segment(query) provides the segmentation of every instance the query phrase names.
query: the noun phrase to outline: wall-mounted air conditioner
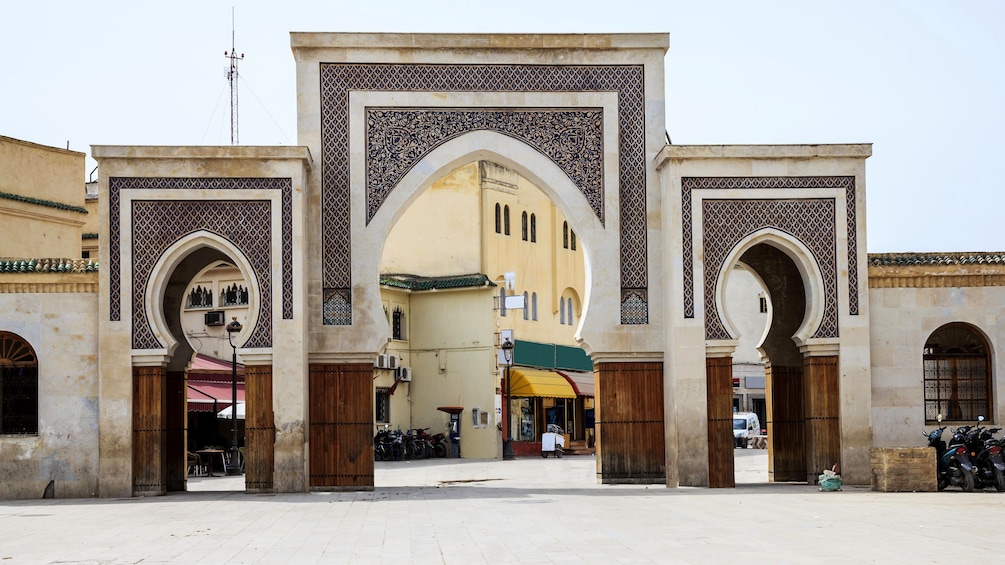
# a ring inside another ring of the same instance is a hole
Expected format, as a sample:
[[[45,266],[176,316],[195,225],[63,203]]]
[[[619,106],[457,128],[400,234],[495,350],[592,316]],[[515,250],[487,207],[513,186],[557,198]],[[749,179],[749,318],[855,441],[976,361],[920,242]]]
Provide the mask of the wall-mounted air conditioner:
[[[374,361],[374,368],[383,369],[388,368],[388,356],[384,354],[378,354]]]
[[[399,366],[399,360],[396,354],[392,354],[386,355],[387,359],[387,368],[392,369],[397,369]]]
[[[398,367],[396,370],[396,380],[403,382],[412,382],[412,373],[410,367]]]
[[[205,326],[221,326],[225,325],[225,311],[209,311],[204,314],[204,320]]]

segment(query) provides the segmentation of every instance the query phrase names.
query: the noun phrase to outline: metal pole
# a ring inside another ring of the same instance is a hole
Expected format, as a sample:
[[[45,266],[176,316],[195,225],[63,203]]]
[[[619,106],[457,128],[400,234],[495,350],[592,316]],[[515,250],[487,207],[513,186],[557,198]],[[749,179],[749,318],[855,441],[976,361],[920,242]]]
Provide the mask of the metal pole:
[[[226,470],[227,475],[241,475],[241,470],[239,460],[238,435],[236,422],[237,420],[237,366],[236,346],[232,340],[232,331],[227,334],[233,351],[232,360],[232,406],[231,411],[232,429],[231,458]]]
[[[511,420],[512,416],[511,403],[511,370],[512,360],[510,359],[506,369],[506,400],[505,404],[506,408],[506,441],[504,442],[503,455],[503,460],[514,460],[515,456],[512,443],[512,424]]]

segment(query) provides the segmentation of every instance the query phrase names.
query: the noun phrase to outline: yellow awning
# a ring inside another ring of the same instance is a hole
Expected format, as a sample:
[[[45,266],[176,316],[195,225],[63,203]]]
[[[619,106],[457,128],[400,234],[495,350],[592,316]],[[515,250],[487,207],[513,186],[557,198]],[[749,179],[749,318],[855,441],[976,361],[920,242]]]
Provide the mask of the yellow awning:
[[[511,388],[511,394],[516,397],[576,398],[576,394],[569,382],[562,376],[555,372],[528,368],[511,368],[512,383]]]

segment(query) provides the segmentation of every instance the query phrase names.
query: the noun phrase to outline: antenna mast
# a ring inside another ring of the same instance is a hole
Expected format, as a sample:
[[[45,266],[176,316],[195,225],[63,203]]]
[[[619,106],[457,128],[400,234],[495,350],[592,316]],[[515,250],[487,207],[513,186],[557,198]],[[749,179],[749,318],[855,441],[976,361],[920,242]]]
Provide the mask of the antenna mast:
[[[230,96],[231,145],[239,145],[238,122],[238,64],[244,57],[243,52],[238,56],[236,52],[235,43],[236,34],[235,29],[235,21],[234,8],[232,8],[232,47],[229,52],[225,51],[224,56],[230,60],[230,66],[226,73],[229,82]]]

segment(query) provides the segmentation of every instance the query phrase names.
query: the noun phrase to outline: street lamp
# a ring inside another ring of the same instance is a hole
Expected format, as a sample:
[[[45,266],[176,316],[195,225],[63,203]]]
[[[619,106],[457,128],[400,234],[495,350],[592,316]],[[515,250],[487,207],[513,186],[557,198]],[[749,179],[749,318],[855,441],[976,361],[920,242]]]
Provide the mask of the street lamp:
[[[512,341],[507,337],[500,346],[507,364],[505,377],[506,383],[505,422],[506,433],[503,443],[503,460],[515,460],[515,455],[513,451],[511,432],[512,428],[510,419],[512,414],[511,407],[511,369],[514,345]]]
[[[232,434],[232,438],[230,458],[226,468],[226,475],[238,475],[242,474],[239,458],[237,423],[237,361],[236,346],[232,340],[234,334],[239,333],[243,329],[242,324],[238,322],[236,317],[233,317],[231,322],[225,327],[228,335],[228,340],[233,350],[232,363],[232,408],[231,412]]]

